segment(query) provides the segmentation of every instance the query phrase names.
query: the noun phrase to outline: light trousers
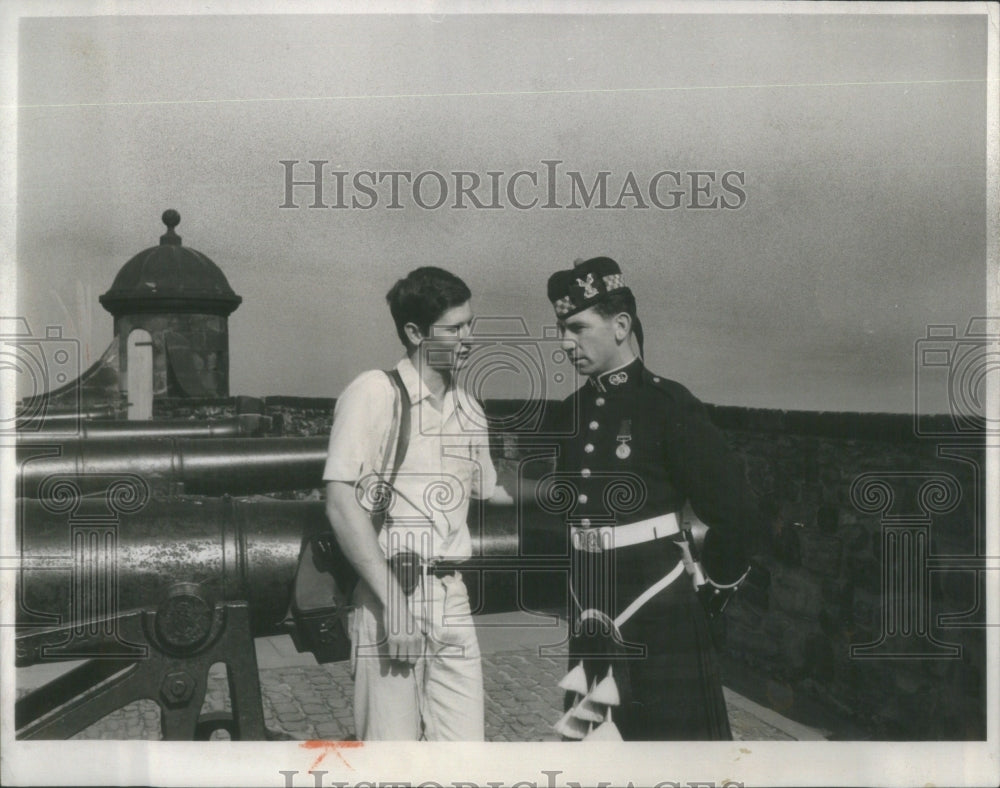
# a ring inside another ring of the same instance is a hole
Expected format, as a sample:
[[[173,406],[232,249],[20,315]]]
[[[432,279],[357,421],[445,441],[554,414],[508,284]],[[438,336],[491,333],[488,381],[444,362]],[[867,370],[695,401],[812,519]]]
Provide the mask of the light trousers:
[[[389,660],[383,607],[369,587],[361,580],[355,591],[351,626],[355,729],[358,740],[484,741],[484,694],[480,651],[469,604],[468,593],[459,573],[440,578],[425,576],[410,598],[410,608],[424,636],[424,654],[413,666]]]

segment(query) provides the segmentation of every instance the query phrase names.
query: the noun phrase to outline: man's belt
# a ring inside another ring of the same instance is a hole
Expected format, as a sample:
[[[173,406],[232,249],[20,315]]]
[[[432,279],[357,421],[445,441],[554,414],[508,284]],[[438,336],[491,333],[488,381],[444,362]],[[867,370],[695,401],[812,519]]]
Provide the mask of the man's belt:
[[[733,583],[725,585],[717,583],[704,573],[698,554],[699,543],[703,541],[706,528],[692,513],[682,529],[677,513],[672,513],[621,526],[606,526],[589,528],[571,527],[571,544],[578,550],[595,553],[622,548],[680,534],[684,537],[676,541],[681,551],[681,560],[669,573],[647,589],[614,620],[615,626],[621,626],[644,604],[675,581],[686,570],[698,595],[710,617],[719,616],[749,573],[749,568]]]
[[[405,595],[409,596],[415,589],[421,577],[430,575],[440,578],[455,574],[461,565],[461,560],[453,560],[446,563],[443,559],[437,559],[425,560],[417,553],[410,551],[400,551],[388,559],[388,563]]]
[[[575,526],[571,528],[571,543],[575,549],[591,552],[600,552],[627,547],[675,535],[680,533],[680,524],[676,512],[625,525],[584,528]]]

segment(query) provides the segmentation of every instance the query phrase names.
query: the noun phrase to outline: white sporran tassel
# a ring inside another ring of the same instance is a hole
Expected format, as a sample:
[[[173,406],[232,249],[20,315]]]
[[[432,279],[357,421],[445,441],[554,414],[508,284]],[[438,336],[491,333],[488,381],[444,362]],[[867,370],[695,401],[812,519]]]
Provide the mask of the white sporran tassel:
[[[618,728],[612,719],[611,710],[609,707],[606,721],[589,732],[583,739],[585,741],[623,741],[622,737]]]
[[[616,682],[614,680],[611,667],[609,667],[608,672],[605,678],[601,680],[594,690],[589,693],[586,699],[596,703],[611,706],[616,706],[620,704],[620,697]]]
[[[571,714],[578,719],[598,723],[602,722],[605,718],[603,711],[595,704],[586,698],[584,698],[570,710]]]
[[[588,733],[589,724],[585,721],[574,717],[572,708],[564,714],[557,723],[553,726],[554,730],[562,736],[567,738],[579,740],[583,739]]]
[[[563,689],[574,692],[582,696],[587,694],[588,686],[582,660],[559,681],[558,686]]]

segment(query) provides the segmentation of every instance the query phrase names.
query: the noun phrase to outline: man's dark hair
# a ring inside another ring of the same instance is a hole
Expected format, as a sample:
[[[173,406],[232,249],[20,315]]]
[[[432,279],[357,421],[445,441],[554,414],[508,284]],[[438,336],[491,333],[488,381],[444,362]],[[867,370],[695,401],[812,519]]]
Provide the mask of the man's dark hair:
[[[410,347],[403,327],[408,323],[414,323],[426,337],[432,324],[447,310],[465,303],[471,298],[471,291],[460,278],[438,267],[427,266],[415,269],[404,278],[396,282],[385,296],[396,326],[397,333],[404,346]]]
[[[612,292],[600,301],[594,304],[593,308],[595,312],[605,318],[610,318],[620,313],[627,313],[631,319],[631,327],[639,346],[640,356],[644,349],[644,336],[641,322],[638,317],[635,299],[633,293],[628,289],[617,292]]]
[[[594,311],[607,319],[623,312],[628,314],[634,320],[636,313],[636,303],[633,294],[628,290],[624,290],[619,292],[612,292],[593,305]]]

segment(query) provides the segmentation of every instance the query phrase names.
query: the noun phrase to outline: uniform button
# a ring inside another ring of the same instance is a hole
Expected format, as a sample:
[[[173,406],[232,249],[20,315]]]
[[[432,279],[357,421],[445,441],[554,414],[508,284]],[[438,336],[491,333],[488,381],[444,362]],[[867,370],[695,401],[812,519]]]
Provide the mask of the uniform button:
[[[588,468],[583,468],[581,471],[581,476],[584,478],[589,478],[591,475],[591,470]]]
[[[590,443],[587,443],[583,448],[584,452],[589,454],[593,452],[594,450],[594,445]]]
[[[580,494],[578,497],[578,502],[581,504],[586,504],[588,501],[588,496],[585,494]]]
[[[599,423],[595,420],[596,421],[591,421],[589,424],[589,429],[594,430],[598,429],[599,425]]]
[[[658,377],[654,377],[653,379],[654,383],[658,383],[660,382],[660,378]]]
[[[605,403],[605,398],[601,397],[597,397],[594,403],[598,406],[603,406]]]
[[[586,528],[590,527],[591,523],[590,519],[588,518],[583,518],[580,522],[580,526],[584,528]]]

